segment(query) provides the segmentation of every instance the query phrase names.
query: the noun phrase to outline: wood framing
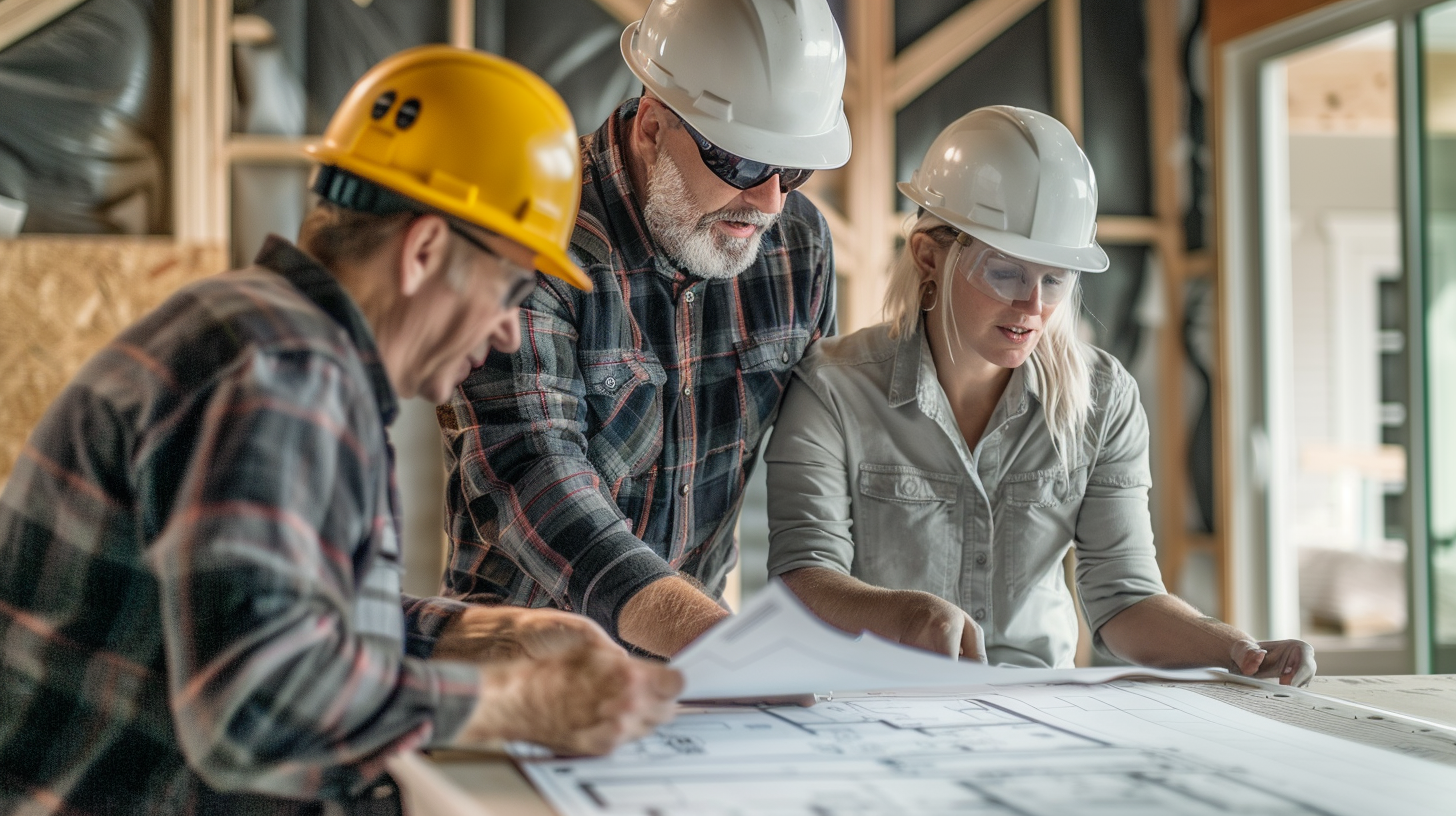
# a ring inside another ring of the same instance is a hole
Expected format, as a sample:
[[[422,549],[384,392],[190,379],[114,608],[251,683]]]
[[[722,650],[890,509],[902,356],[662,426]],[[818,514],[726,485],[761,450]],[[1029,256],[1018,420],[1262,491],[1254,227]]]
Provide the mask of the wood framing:
[[[892,102],[896,111],[905,106],[1041,4],[1044,0],[973,0],[901,52],[894,62]],[[888,31],[893,45],[893,7],[891,7]],[[851,9],[858,4],[851,0]]]
[[[5,49],[79,5],[84,0],[0,0],[0,50]]]
[[[845,101],[854,141],[854,155],[850,163],[846,216],[851,231],[858,236],[858,274],[849,277],[847,291],[841,291],[841,330],[849,331],[878,322],[892,245],[889,239],[894,221],[894,105],[890,96],[891,62],[894,52],[894,23],[893,0],[852,0],[849,6],[850,57],[856,65],[855,96]]]
[[[1054,114],[1082,145],[1084,136],[1081,26],[1081,0],[1050,0],[1052,38],[1051,49]]]
[[[450,13],[449,40],[452,45],[463,48],[475,48],[475,18],[476,4],[475,0],[450,0]]]

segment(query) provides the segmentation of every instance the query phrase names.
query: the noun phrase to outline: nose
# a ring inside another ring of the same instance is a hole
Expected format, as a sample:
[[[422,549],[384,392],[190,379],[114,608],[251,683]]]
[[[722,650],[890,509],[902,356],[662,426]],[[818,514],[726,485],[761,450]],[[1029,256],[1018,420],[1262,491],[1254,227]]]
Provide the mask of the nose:
[[[521,334],[519,308],[512,308],[502,317],[487,339],[490,347],[501,352],[509,354],[518,350],[521,344]]]
[[[740,197],[743,202],[769,215],[775,215],[782,210],[787,194],[781,191],[779,174],[775,174],[760,184],[743,192]]]
[[[1041,297],[1042,292],[1041,285],[1037,284],[1029,296],[1023,300],[1015,301],[1012,305],[1013,308],[1027,315],[1039,315],[1043,310],[1043,305]]]

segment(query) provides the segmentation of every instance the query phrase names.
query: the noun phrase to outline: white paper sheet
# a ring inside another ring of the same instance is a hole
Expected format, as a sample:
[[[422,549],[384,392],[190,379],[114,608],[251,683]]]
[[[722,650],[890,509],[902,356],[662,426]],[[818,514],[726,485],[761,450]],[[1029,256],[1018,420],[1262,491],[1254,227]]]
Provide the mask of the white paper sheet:
[[[1228,679],[1227,673],[1206,670],[1168,671],[1137,668],[1037,669],[994,667],[967,661],[956,661],[894,643],[869,633],[852,637],[820,621],[779,581],[772,581],[737,615],[724,620],[681,652],[670,664],[685,674],[684,700],[758,699],[804,694],[822,694],[891,689],[918,689],[1037,683],[1102,683],[1133,676],[1180,680]]]
[[[1353,743],[1263,718],[1181,688],[1126,682],[1109,685],[997,687],[959,696],[853,695],[808,707],[701,708],[687,711],[652,735],[605,758],[521,760],[526,774],[563,816],[714,816],[850,814],[857,816],[968,813],[984,816],[1140,816],[1257,814],[1261,816],[1360,816],[1391,813],[1450,813],[1456,800],[1456,769]]]

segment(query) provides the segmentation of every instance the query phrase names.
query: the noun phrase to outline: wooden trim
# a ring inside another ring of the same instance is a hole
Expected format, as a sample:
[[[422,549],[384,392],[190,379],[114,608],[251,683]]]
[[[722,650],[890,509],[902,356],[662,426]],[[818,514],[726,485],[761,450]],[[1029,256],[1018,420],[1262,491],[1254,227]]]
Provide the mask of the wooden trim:
[[[1345,0],[1204,0],[1205,25],[1210,47],[1215,48],[1234,39],[1321,7]]]
[[[224,8],[230,17],[230,4],[213,0],[173,0],[173,144],[172,201],[174,237],[181,242],[218,243],[227,242],[226,189],[217,187],[222,165],[219,155],[221,134],[217,129],[216,109],[227,104],[231,94],[224,74],[221,94],[218,89],[218,61],[213,57],[220,46],[214,38],[221,28],[221,51],[229,55],[230,25],[215,21],[219,8]]]
[[[1050,0],[1052,82],[1055,114],[1081,145],[1084,137],[1082,36],[1081,27],[1081,0]]]
[[[650,0],[593,0],[602,8],[624,25],[639,21],[644,15],[650,3]]]
[[[213,0],[206,30],[211,49],[207,86],[210,92],[208,117],[212,140],[207,161],[206,189],[214,196],[214,203],[209,209],[208,237],[214,240],[221,240],[231,247],[230,208],[230,166],[226,159],[225,146],[232,127],[231,118],[233,95],[231,32],[232,0]]]
[[[825,219],[830,229],[833,241],[836,265],[841,273],[857,271],[858,266],[856,262],[858,257],[860,238],[848,220],[819,196],[806,190],[801,190]]]
[[[0,0],[0,50],[5,49],[78,6],[84,0]]]
[[[1041,4],[1044,0],[973,0],[902,51],[894,60],[891,99],[894,111],[901,109]],[[893,37],[893,9],[888,29]]]
[[[475,0],[450,0],[449,40],[452,45],[462,48],[475,48]]]
[[[1185,257],[1185,275],[1190,279],[1201,279],[1214,277],[1216,270],[1216,256],[1213,250],[1205,249],[1189,252]]]

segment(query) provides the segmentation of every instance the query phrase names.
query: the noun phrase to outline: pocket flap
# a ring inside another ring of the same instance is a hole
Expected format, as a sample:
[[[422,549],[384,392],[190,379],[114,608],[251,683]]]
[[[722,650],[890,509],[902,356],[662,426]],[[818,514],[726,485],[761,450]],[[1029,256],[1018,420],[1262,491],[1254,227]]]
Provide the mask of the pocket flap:
[[[737,344],[741,370],[747,372],[765,369],[787,370],[798,363],[809,341],[809,331],[801,329],[794,329],[768,336],[757,336]]]
[[[612,350],[604,352],[592,352],[583,355],[582,364],[583,377],[588,393],[603,395],[615,394],[627,386],[647,381],[659,386],[666,381],[665,372],[659,363],[640,350]]]
[[[890,501],[914,503],[935,502],[954,503],[959,493],[961,479],[954,475],[931,472],[908,466],[861,464],[859,475],[859,492],[865,496]]]
[[[1007,475],[1003,481],[1006,500],[1013,504],[1025,506],[1050,507],[1062,504],[1070,500],[1078,492],[1071,487],[1086,468],[1073,469],[1070,481],[1067,472],[1062,468],[1058,467],[1024,473]]]

